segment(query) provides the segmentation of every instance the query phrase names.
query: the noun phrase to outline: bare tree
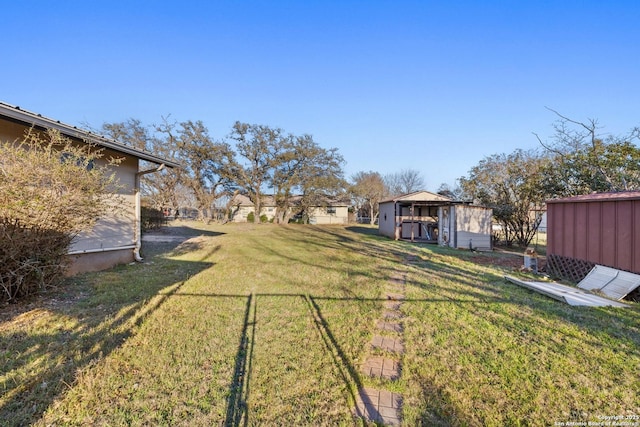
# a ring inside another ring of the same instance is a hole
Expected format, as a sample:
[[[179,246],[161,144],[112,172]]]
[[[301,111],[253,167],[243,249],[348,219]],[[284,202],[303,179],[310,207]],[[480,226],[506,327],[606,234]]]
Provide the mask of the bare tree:
[[[378,172],[368,171],[370,172],[359,172],[352,177],[353,182],[350,188],[350,193],[355,203],[357,210],[367,214],[369,216],[370,224],[374,224],[379,212],[379,203],[385,195],[385,186],[384,181]]]
[[[392,197],[415,192],[424,189],[425,185],[424,179],[419,171],[411,169],[405,169],[399,172],[385,175],[383,179],[387,190],[387,196]]]
[[[540,143],[554,159],[552,165],[544,171],[546,178],[544,184],[551,196],[567,196],[607,191],[620,191],[640,188],[640,149],[633,144],[634,140],[640,139],[640,127],[633,128],[627,135],[619,136],[601,134],[597,119],[589,119],[586,123],[571,119],[548,107],[559,118],[553,125],[555,133],[551,142],[543,141],[535,132],[534,134]]]
[[[176,124],[169,121],[167,117],[163,117],[161,125],[146,126],[139,120],[131,118],[123,122],[104,123],[99,132],[108,137],[112,138],[121,143],[156,154],[164,158],[176,161],[178,160],[178,150],[174,135]],[[181,170],[177,169],[170,171],[166,169],[157,173],[142,175],[140,184],[142,196],[153,208],[160,209],[167,207],[175,209],[183,205],[180,200],[189,196],[179,193],[181,189],[179,185]],[[153,166],[142,160],[139,165],[141,170],[148,169]]]
[[[456,186],[452,186],[446,183],[443,183],[438,187],[437,194],[450,198],[450,199],[459,201],[463,199],[463,191],[459,184],[454,185]]]

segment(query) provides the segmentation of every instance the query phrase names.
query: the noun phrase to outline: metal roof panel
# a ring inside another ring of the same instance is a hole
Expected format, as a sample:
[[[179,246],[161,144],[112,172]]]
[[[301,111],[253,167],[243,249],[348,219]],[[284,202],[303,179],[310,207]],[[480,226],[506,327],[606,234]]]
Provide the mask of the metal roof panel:
[[[628,305],[622,303],[598,296],[577,288],[560,284],[555,282],[527,281],[522,280],[509,276],[504,276],[505,279],[512,283],[535,291],[552,298],[566,303],[573,306],[601,306],[628,307]]]
[[[607,296],[616,300],[620,300],[635,289],[640,286],[640,275],[600,265],[596,265],[578,285],[579,288],[589,290],[597,290],[603,293]]]

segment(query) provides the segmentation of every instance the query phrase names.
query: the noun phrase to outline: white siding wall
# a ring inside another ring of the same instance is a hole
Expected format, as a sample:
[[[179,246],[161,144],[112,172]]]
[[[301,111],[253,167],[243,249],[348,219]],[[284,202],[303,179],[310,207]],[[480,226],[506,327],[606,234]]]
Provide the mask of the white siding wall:
[[[332,208],[335,210],[335,213],[330,213],[327,207],[316,207],[311,210],[310,218],[310,222],[317,224],[348,224],[348,207],[344,206],[336,206]]]
[[[386,203],[381,203],[379,206],[379,234],[392,238],[395,238],[395,202],[388,202]]]
[[[123,201],[117,213],[110,213],[96,223],[92,230],[80,234],[74,242],[70,250],[72,252],[111,249],[135,245],[135,175],[138,169],[138,160],[128,156],[119,166],[114,167],[119,183],[123,188],[118,192]],[[106,152],[105,157],[113,156],[117,158],[118,154]]]
[[[464,205],[457,205],[452,207],[455,217],[455,247],[460,248],[467,249],[471,248],[481,250],[491,250],[491,230],[492,210],[480,207]]]

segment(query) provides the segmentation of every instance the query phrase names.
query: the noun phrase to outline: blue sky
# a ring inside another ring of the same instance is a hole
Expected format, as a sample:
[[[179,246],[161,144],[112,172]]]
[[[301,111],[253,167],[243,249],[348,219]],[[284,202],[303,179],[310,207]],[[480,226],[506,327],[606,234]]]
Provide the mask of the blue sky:
[[[152,125],[168,114],[174,120],[202,120],[215,138],[225,137],[236,120],[273,126],[295,134],[311,134],[323,148],[337,147],[346,160],[345,175],[371,170],[386,174],[408,169],[420,170],[430,191],[443,183],[452,184],[485,156],[539,147],[532,131],[550,137],[555,117],[545,105],[577,120],[598,119],[604,133],[621,134],[640,124],[640,3],[633,1],[475,1],[443,2],[421,1],[116,1],[19,1],[3,3],[3,41],[0,72],[0,100],[73,125],[122,121],[132,117]]]

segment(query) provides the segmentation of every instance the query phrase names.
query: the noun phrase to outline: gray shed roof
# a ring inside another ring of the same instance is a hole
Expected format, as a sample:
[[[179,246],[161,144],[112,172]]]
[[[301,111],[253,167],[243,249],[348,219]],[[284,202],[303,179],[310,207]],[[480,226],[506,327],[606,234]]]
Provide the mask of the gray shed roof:
[[[132,156],[157,164],[165,164],[168,168],[181,167],[178,163],[162,158],[146,151],[140,150],[104,136],[63,123],[58,120],[51,119],[6,103],[0,101],[0,117],[4,117],[27,125],[43,129],[56,129],[66,136],[90,142],[99,146]]]
[[[434,193],[427,191],[418,191],[406,194],[405,194],[387,199],[380,201],[380,203],[399,202],[444,202],[452,203],[453,200],[445,196]]]

